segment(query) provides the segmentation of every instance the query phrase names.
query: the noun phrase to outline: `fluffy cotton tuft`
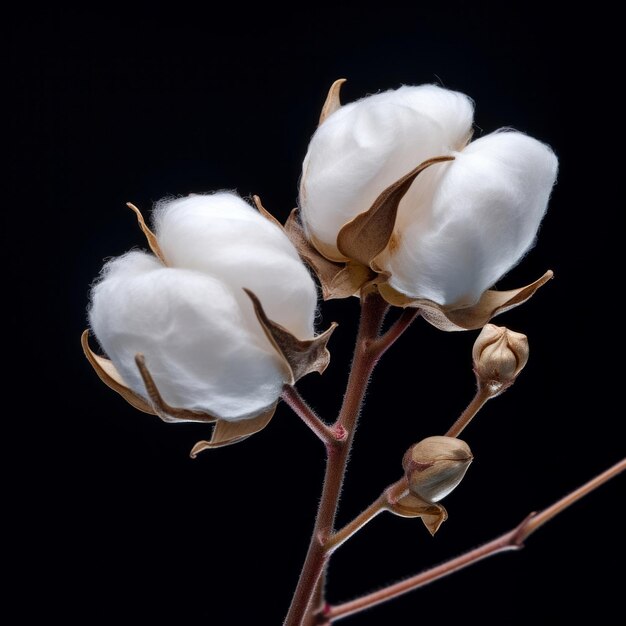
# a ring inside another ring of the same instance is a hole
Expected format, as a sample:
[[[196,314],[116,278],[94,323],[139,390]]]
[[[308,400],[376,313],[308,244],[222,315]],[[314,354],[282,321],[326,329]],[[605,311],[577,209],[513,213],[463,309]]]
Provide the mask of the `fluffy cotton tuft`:
[[[249,327],[231,290],[219,280],[196,271],[163,267],[156,259],[142,252],[132,252],[110,262],[105,268],[104,278],[93,289],[89,318],[91,326],[101,345],[128,386],[142,397],[146,397],[145,387],[134,360],[136,353],[143,353],[148,367],[165,401],[173,406],[206,412],[224,419],[239,419],[256,415],[274,403],[280,393],[283,376],[279,357],[255,330]]]
[[[461,149],[469,138],[473,119],[473,105],[468,96],[432,85],[406,86],[364,98],[344,106],[328,117],[313,135],[304,161],[299,203],[304,224],[308,234],[323,254],[333,259],[343,260],[336,245],[337,234],[346,223],[370,207],[382,191],[425,160]]]
[[[255,417],[277,401],[286,378],[285,363],[265,334],[254,313],[244,287],[256,292],[269,318],[301,338],[312,338],[316,303],[316,290],[312,279],[285,234],[234,194],[221,192],[159,203],[156,214],[157,240],[167,263],[166,267],[154,256],[141,252],[131,252],[108,263],[92,290],[89,317],[91,327],[103,349],[129,387],[145,399],[146,390],[135,362],[135,354],[142,353],[164,401],[173,406],[203,412],[230,421]]]
[[[413,298],[425,298],[443,305],[469,306],[477,302],[481,295],[517,263],[533,244],[556,178],[558,166],[557,158],[547,145],[518,132],[502,131],[477,139],[456,155],[454,161],[441,166],[434,185],[433,177],[416,180],[408,208],[406,201],[399,214],[394,233],[387,250],[377,260],[378,265],[391,273],[390,284],[399,291]]]
[[[154,216],[154,223],[160,247],[167,261],[174,266],[206,272],[230,285],[243,310],[251,320],[257,321],[251,303],[243,288],[250,289],[259,297],[269,318],[285,327],[301,339],[312,337],[317,297],[315,284],[292,244],[279,227],[259,214],[255,209],[233,193],[222,192],[211,194],[195,195],[158,202]]]

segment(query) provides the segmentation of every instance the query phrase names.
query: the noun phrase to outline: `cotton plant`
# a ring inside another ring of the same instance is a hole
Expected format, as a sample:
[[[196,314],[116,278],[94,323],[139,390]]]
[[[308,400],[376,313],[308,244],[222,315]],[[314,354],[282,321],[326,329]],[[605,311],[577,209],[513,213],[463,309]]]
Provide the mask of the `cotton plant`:
[[[254,197],[252,202],[228,191],[164,199],[153,207],[150,227],[137,207],[131,205],[151,252],[134,250],[107,262],[92,288],[88,312],[89,326],[81,338],[85,354],[100,379],[136,408],[170,422],[205,422],[213,425],[211,436],[192,447],[191,457],[211,448],[238,443],[265,428],[282,399],[325,445],[327,470],[308,552],[283,626],[330,624],[423,585],[495,553],[517,547],[540,526],[576,500],[625,469],[625,459],[543,512],[533,514],[508,533],[447,563],[342,604],[327,604],[325,578],[333,552],[384,510],[403,517],[418,517],[432,536],[449,516],[441,500],[460,484],[474,457],[468,443],[458,438],[485,403],[511,387],[529,359],[527,336],[491,323],[492,318],[529,300],[552,276],[550,270],[529,285],[503,292],[493,286],[532,249],[557,177],[558,159],[548,145],[517,131],[504,129],[472,139],[474,104],[466,95],[433,85],[404,86],[341,105],[341,79],[332,84],[304,160],[297,208],[282,225]],[[346,468],[369,380],[379,359],[419,316],[442,331],[479,331],[471,354],[477,385],[475,397],[442,435],[430,434],[407,448],[400,477],[343,529],[334,526]],[[328,344],[336,324],[321,332],[314,327],[318,309],[318,286],[324,300],[358,297],[361,307],[354,356],[342,405],[334,422],[322,419],[296,389],[297,380],[311,372],[324,373],[330,358]],[[383,322],[393,308],[401,311],[384,331]],[[94,335],[104,354],[92,349],[89,334]]]

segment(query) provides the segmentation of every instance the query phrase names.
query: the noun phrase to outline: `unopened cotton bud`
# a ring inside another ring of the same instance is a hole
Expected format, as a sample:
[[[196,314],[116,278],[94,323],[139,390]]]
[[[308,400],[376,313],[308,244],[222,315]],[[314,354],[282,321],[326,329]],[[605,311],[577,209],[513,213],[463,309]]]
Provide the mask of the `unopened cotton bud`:
[[[501,327],[491,324],[486,324],[477,338],[473,347],[473,357],[474,369],[480,386],[486,389],[493,395],[499,394],[512,384],[528,361],[529,349],[527,337],[523,334],[512,331],[505,327]]]
[[[413,445],[406,453],[403,460],[403,466],[411,493],[430,503],[438,502],[451,492],[462,480],[473,458],[471,451],[467,443],[454,437],[438,436],[431,436]]]

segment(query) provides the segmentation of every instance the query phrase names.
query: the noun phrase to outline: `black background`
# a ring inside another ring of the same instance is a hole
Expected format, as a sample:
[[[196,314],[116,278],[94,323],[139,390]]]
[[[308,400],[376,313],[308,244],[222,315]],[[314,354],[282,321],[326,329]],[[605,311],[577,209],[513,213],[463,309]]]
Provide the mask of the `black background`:
[[[413,573],[491,539],[623,457],[621,306],[611,299],[621,290],[623,132],[619,124],[617,47],[611,28],[618,18],[596,2],[587,13],[547,14],[545,5],[456,2],[414,6],[349,4],[246,8],[236,5],[192,12],[179,5],[143,13],[36,11],[8,22],[8,132],[18,140],[8,154],[8,199],[3,211],[2,246],[11,275],[4,307],[13,377],[6,386],[7,406],[5,441],[7,511],[15,526],[6,543],[11,589],[24,623],[36,618],[74,623],[279,624],[285,613],[306,550],[323,472],[322,447],[284,405],[266,430],[242,444],[189,459],[190,446],[209,434],[197,425],[167,425],[134,410],[99,382],[79,351],[89,287],[105,258],[144,244],[126,200],[146,209],[163,195],[226,189],[259,194],[268,208],[283,220],[295,202],[300,165],[328,86],[338,77],[347,77],[344,101],[403,84],[433,82],[468,93],[476,102],[476,136],[510,125],[550,143],[561,159],[560,177],[535,250],[498,285],[506,289],[529,283],[551,267],[557,277],[525,305],[496,320],[530,336],[531,360],[515,387],[487,406],[464,435],[477,457],[461,487],[445,500],[451,518],[433,540],[419,522],[383,515],[338,552],[330,569],[329,601],[341,601]],[[346,624],[412,623],[563,624],[588,616],[600,624],[623,624],[624,480],[618,478],[533,535],[524,551],[501,555],[372,611],[345,620]],[[413,441],[445,431],[474,393],[470,354],[476,332],[443,334],[420,320],[386,356],[374,378],[351,462],[338,522],[346,523],[399,475],[402,454]],[[320,326],[341,322],[330,345],[334,359],[323,379],[313,374],[300,384],[303,394],[329,420],[341,401],[359,304],[353,299],[322,305]]]

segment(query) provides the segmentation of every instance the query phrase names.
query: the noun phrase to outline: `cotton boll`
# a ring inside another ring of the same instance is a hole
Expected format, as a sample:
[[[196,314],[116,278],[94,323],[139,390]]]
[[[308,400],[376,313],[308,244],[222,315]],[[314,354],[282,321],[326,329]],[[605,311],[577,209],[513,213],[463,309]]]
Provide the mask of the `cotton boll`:
[[[429,84],[418,86],[404,86],[396,90],[390,90],[379,95],[389,97],[390,101],[407,106],[427,117],[440,128],[442,133],[448,140],[450,149],[460,150],[470,138],[473,120],[474,106],[473,101],[464,94]]]
[[[382,268],[391,272],[390,285],[410,297],[430,299],[442,305],[468,306],[477,302],[481,295],[517,263],[533,243],[556,178],[558,162],[551,149],[539,141],[518,132],[497,132],[477,140],[455,155],[456,159],[442,168],[436,186],[430,186],[412,213],[405,212],[397,223],[390,247],[377,261]],[[426,178],[421,184],[429,185]]]
[[[346,223],[370,207],[383,190],[428,158],[444,155],[462,148],[469,136],[472,123],[473,105],[465,95],[430,85],[417,87],[407,86],[365,98],[342,107],[326,119],[313,135],[304,162],[300,193],[301,214],[308,234],[323,254],[332,259],[344,260],[336,245],[337,234]]]
[[[298,337],[303,339],[312,337],[317,298],[315,284],[293,245],[282,230],[233,193],[222,192],[213,194],[194,195],[172,200],[164,200],[157,204],[154,219],[159,245],[168,263],[175,267],[199,270],[220,279],[229,285],[249,319],[257,322],[251,303],[243,288],[251,289],[260,299],[269,318],[283,326]]]
[[[165,268],[153,257],[144,253],[132,252],[108,263],[99,282],[93,287],[89,318],[91,327],[103,349],[129,387],[145,399],[146,390],[134,360],[137,353],[143,353],[148,367],[164,400],[171,406],[206,412],[217,417],[233,421],[256,416],[275,402],[280,395],[284,379],[281,359],[265,338],[259,326],[249,327],[230,288],[211,276],[193,270]]]

